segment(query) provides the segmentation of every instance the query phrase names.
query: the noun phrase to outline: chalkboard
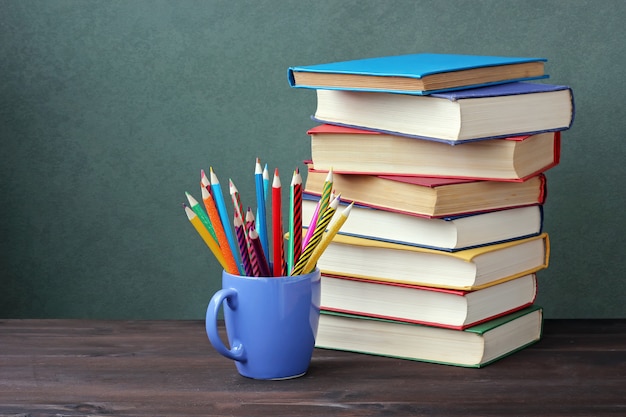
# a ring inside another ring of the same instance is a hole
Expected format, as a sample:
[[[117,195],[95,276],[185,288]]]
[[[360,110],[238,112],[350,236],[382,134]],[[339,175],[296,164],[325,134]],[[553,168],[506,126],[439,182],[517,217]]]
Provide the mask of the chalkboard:
[[[199,199],[200,170],[213,168],[223,184],[235,181],[245,205],[255,206],[253,174],[256,156],[286,177],[311,154],[306,130],[311,127],[316,98],[313,91],[292,89],[287,84],[287,67],[376,56],[423,52],[546,57],[550,83],[571,85],[575,94],[576,118],[573,127],[563,134],[562,163],[547,173],[549,194],[545,207],[545,227],[552,243],[550,267],[539,273],[539,302],[548,318],[626,317],[624,190],[626,116],[623,103],[624,89],[626,3],[620,0],[601,1],[348,1],[326,0],[314,1],[49,1],[7,0],[0,2],[0,132],[2,143],[0,171],[0,318],[74,318],[173,319],[202,318],[210,296],[220,287],[220,267],[193,229],[182,210],[186,190]]]

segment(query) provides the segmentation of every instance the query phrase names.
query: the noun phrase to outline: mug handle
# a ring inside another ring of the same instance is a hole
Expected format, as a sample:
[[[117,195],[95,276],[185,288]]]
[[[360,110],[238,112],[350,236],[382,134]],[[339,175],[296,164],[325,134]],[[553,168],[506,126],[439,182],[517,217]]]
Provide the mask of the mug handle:
[[[214,294],[209,303],[206,315],[206,331],[209,339],[214,348],[222,355],[233,360],[242,362],[246,360],[245,350],[241,342],[234,338],[231,349],[227,348],[222,341],[218,332],[217,321],[219,310],[225,299],[227,304],[231,309],[236,310],[237,306],[237,291],[233,287],[220,290]]]

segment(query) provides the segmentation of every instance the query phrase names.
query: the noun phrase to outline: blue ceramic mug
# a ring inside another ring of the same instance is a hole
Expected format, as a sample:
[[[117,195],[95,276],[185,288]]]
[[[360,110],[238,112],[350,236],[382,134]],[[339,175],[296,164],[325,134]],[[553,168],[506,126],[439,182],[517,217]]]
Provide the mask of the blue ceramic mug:
[[[320,312],[320,272],[318,268],[314,272],[302,275],[282,277],[249,277],[230,274],[224,271],[222,275],[222,289],[214,294],[207,308],[206,321],[206,332],[211,343],[218,352],[227,358],[234,360],[238,371],[243,376],[256,379],[285,379],[297,377],[305,374],[309,366],[315,344]],[[228,341],[231,348],[225,346],[218,332],[217,321],[222,304]]]

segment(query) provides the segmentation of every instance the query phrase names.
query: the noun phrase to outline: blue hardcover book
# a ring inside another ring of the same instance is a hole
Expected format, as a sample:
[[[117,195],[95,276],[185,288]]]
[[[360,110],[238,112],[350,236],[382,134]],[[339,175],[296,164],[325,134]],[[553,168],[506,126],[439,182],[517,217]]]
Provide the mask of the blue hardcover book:
[[[369,58],[363,59],[306,66],[296,66],[288,68],[288,81],[291,86],[297,88],[324,89],[333,89],[355,91],[384,92],[424,95],[436,92],[456,90],[509,82],[547,78],[544,69],[545,58],[488,56],[449,54],[422,53],[416,54]]]
[[[567,130],[572,125],[575,111],[572,89],[568,86],[523,82],[516,82],[478,88],[440,93],[425,96],[389,93],[378,93],[317,89],[317,109],[312,118],[318,122],[373,130],[392,134],[438,141],[454,144],[470,141],[535,134],[542,132]]]

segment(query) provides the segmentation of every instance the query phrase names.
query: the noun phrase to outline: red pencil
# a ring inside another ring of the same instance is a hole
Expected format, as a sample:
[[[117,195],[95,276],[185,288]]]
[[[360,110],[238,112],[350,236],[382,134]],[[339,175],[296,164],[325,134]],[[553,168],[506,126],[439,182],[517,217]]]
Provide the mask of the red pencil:
[[[286,275],[285,259],[284,252],[284,243],[282,217],[282,210],[281,185],[278,168],[276,168],[274,174],[272,189],[272,219],[273,241],[273,275],[277,277]]]

